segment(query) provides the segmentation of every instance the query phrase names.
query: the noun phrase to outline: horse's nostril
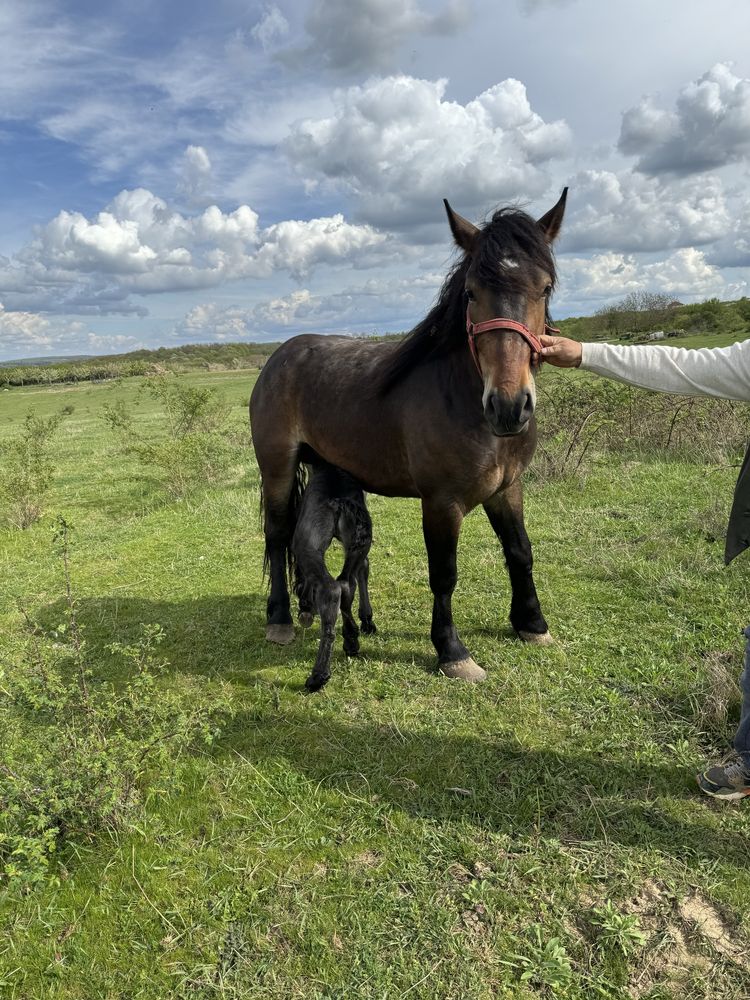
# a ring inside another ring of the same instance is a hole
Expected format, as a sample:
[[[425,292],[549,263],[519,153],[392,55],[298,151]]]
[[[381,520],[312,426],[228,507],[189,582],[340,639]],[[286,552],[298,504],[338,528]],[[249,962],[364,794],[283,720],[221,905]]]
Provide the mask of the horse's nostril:
[[[526,389],[525,392],[525,398],[522,409],[522,415],[521,413],[522,420],[529,420],[532,414],[533,414],[534,404],[533,396],[530,390]]]

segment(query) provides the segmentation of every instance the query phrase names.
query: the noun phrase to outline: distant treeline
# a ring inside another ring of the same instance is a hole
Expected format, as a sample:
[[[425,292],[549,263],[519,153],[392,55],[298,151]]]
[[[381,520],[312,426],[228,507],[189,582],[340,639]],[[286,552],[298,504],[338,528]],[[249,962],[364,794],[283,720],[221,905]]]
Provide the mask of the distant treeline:
[[[645,339],[652,333],[658,331],[675,335],[692,335],[718,333],[736,335],[738,340],[750,337],[750,299],[746,297],[726,303],[714,298],[696,304],[686,305],[663,294],[642,291],[632,293],[618,303],[601,308],[593,316],[569,318],[556,323],[564,335],[583,341],[616,339],[633,340]]]
[[[657,330],[673,336],[718,333],[735,335],[738,340],[750,337],[750,297],[724,302],[714,298],[697,304],[685,305],[661,293],[633,292],[620,302],[600,309],[593,316],[568,318],[557,323],[564,335],[580,340],[644,340]],[[135,351],[125,354],[66,361],[57,358],[51,363],[0,367],[0,389],[15,386],[106,380],[170,371],[223,370],[260,368],[273,351],[280,345],[276,343],[252,343],[198,344]],[[386,339],[402,335],[394,334],[373,338]]]
[[[61,362],[60,358],[50,365],[38,364],[0,367],[0,389],[15,386],[94,381],[155,374],[165,370],[175,371],[218,370],[260,368],[279,343],[260,344],[246,343],[228,344],[200,344],[138,351],[77,361]]]

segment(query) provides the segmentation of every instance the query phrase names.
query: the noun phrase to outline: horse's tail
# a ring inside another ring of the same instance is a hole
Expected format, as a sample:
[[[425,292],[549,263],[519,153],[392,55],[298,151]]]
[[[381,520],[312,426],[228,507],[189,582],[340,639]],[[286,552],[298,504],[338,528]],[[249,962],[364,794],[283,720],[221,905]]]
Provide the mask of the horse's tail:
[[[285,559],[287,571],[287,580],[290,590],[294,588],[297,578],[297,568],[291,544],[301,505],[308,481],[307,467],[298,458],[291,491],[288,499],[286,520],[287,526],[285,548]],[[264,550],[263,573],[264,578],[268,577],[270,558],[267,538]],[[265,497],[263,481],[261,476],[260,489],[260,507],[261,519],[263,522],[265,507]]]

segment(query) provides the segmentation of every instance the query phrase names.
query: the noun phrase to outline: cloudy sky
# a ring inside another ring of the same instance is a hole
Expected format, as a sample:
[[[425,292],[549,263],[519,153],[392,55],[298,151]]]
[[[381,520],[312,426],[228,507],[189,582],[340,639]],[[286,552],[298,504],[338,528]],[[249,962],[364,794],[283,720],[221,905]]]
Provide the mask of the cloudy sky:
[[[382,332],[409,329],[429,307],[452,256],[441,198],[477,222],[499,204],[515,203],[540,216],[569,184],[568,214],[558,250],[561,278],[552,313],[558,317],[588,313],[637,289],[665,291],[685,301],[749,294],[750,270],[750,5],[744,0],[375,0],[179,0],[51,0],[1,0],[0,28],[0,358],[123,351],[135,347],[221,340],[277,340],[302,332]]]

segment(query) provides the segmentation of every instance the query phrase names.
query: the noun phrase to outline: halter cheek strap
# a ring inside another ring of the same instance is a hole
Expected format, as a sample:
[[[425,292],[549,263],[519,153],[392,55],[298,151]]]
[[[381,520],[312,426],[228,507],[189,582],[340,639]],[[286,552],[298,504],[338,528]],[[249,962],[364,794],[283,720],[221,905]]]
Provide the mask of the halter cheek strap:
[[[471,322],[470,313],[470,307],[467,306],[466,321],[466,326],[470,351],[477,369],[481,375],[475,340],[480,334],[494,330],[509,330],[519,333],[529,346],[532,352],[540,356],[543,348],[540,340],[528,327],[521,323],[507,318],[498,317],[476,324]],[[559,329],[553,327],[545,322],[544,334],[559,334]]]

